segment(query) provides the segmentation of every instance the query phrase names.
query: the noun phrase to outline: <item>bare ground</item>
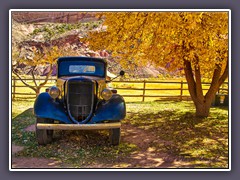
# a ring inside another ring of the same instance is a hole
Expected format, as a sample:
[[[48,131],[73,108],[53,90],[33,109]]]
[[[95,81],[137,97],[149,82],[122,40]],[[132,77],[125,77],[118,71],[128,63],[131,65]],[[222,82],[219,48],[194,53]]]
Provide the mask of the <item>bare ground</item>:
[[[161,153],[157,151],[150,145],[153,143],[168,143],[161,140],[157,138],[153,132],[146,131],[131,125],[132,124],[122,124],[122,137],[120,141],[129,143],[134,144],[138,147],[138,151],[134,152],[130,156],[123,159],[117,164],[93,164],[82,168],[123,168],[121,167],[128,168],[181,168],[192,168],[187,161],[185,161],[169,155],[165,153]],[[17,146],[12,144],[12,168],[55,168],[68,167],[60,162],[56,161],[52,159],[38,158],[23,158],[15,157],[14,154],[19,151],[23,150],[24,147]],[[24,130],[29,131],[34,131],[35,129],[34,125],[31,125]]]
[[[165,153],[163,153],[157,152],[155,148],[151,147],[152,142],[153,143],[169,143],[162,140],[158,139],[154,133],[149,131],[146,131],[128,124],[123,124],[122,127],[123,131],[123,135],[122,140],[126,142],[132,143],[137,145],[139,149],[139,151],[129,156],[125,161],[132,165],[130,166],[134,168],[140,167],[143,168],[167,168],[186,167],[190,167],[187,162],[185,162],[176,158]]]

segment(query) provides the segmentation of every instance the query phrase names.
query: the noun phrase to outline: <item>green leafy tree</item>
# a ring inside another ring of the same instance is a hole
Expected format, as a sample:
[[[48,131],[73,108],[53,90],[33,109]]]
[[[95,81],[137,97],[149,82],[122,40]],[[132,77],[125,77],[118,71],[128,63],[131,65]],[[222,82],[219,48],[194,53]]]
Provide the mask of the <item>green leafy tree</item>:
[[[130,66],[136,64],[145,64],[149,62],[159,66],[166,66],[170,70],[183,69],[187,81],[190,94],[196,108],[196,115],[199,117],[207,117],[209,114],[211,103],[220,86],[226,79],[228,75],[228,13],[226,12],[109,12],[100,14],[105,20],[102,27],[107,27],[107,30],[103,30],[96,32],[90,32],[87,39],[94,50],[106,49],[111,52],[120,59],[120,63],[124,66]],[[202,77],[207,77],[211,79],[211,85],[206,94],[203,94],[202,83]]]

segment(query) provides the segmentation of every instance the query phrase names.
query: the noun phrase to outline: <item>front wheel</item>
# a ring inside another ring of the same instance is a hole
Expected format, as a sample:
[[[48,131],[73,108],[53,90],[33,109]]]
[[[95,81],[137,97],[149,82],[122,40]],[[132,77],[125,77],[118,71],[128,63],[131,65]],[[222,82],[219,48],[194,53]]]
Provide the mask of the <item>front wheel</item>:
[[[37,129],[37,126],[36,128],[36,138],[39,145],[45,145],[51,143],[53,139],[53,130],[41,129]],[[53,120],[45,118],[37,118],[36,122],[39,123],[53,123]]]
[[[119,145],[120,141],[121,133],[121,129],[119,128],[114,128],[116,129],[111,129],[109,130],[109,134],[110,144],[113,145]]]

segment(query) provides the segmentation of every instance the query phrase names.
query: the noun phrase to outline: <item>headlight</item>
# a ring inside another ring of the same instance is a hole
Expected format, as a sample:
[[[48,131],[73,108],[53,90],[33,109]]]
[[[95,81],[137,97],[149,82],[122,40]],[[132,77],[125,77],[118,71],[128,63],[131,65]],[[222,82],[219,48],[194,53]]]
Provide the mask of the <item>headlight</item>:
[[[101,94],[101,95],[104,100],[108,100],[112,97],[112,93],[113,94],[111,90],[107,89],[104,89]]]
[[[50,96],[54,99],[55,99],[60,95],[60,91],[58,87],[54,86],[52,86],[49,91],[50,92],[48,92]]]

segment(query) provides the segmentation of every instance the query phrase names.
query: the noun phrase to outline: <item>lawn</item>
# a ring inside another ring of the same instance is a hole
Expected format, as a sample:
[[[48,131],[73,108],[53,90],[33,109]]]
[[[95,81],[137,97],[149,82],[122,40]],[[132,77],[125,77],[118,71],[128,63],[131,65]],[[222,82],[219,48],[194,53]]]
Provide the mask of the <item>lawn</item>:
[[[211,108],[211,112],[209,118],[199,119],[194,116],[194,112],[195,110],[192,102],[175,102],[165,101],[167,102],[133,103],[128,103],[128,114],[126,120],[133,125],[148,131],[156,133],[157,137],[162,140],[162,143],[153,143],[152,146],[157,151],[164,152],[180,158],[187,159],[197,167],[205,168],[209,167],[214,168],[224,168],[228,167],[228,109],[226,108],[215,107]]]
[[[188,101],[153,101],[151,102],[127,102],[127,117],[123,120],[123,124],[128,124],[139,129],[144,133],[154,133],[156,138],[149,146],[156,154],[161,153],[167,154],[175,159],[188,162],[190,167],[199,168],[228,168],[228,108],[216,107],[211,108],[211,113],[209,117],[204,119],[197,119],[194,115],[194,107],[192,102]],[[108,132],[104,131],[57,131],[54,135],[54,142],[46,146],[38,146],[36,142],[34,132],[30,132],[23,130],[27,127],[35,123],[35,119],[32,113],[33,100],[28,99],[18,99],[12,102],[12,142],[17,145],[24,146],[24,150],[14,155],[17,157],[32,157],[53,159],[63,163],[65,167],[71,167],[75,168],[90,167],[100,164],[104,167],[126,167],[130,168],[134,165],[129,162],[129,158],[133,153],[142,152],[141,148],[133,141],[127,141],[124,132],[120,146],[111,146],[108,142]],[[136,165],[133,167],[138,167],[141,165]]]
[[[95,164],[99,163],[110,164],[118,163],[119,159],[126,156],[130,153],[138,148],[133,144],[127,143],[122,143],[118,146],[111,146],[108,142],[108,132],[104,131],[57,131],[54,135],[55,142],[46,146],[38,146],[35,137],[35,133],[31,132],[25,131],[25,128],[35,123],[35,118],[33,114],[33,99],[26,100],[20,99],[12,102],[12,141],[15,145],[24,146],[24,150],[16,154],[16,157],[36,157],[47,158],[56,160],[60,162],[64,162],[64,166],[76,168]]]

